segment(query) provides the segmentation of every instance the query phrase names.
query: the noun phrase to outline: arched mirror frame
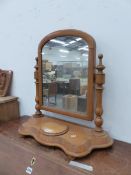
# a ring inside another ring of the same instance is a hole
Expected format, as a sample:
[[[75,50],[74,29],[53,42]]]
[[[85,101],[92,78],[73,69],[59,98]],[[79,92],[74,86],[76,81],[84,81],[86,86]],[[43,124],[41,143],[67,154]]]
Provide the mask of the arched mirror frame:
[[[38,80],[36,83],[36,107],[37,113],[39,113],[41,109],[42,110],[48,111],[64,115],[72,117],[81,119],[88,120],[90,121],[94,119],[94,85],[95,69],[96,51],[96,46],[95,41],[93,38],[93,37],[86,33],[78,30],[72,29],[68,29],[66,30],[61,30],[51,33],[42,39],[38,47],[38,58],[37,62],[38,66]],[[43,97],[42,99],[43,92],[42,85],[43,81],[42,74],[42,49],[47,42],[57,37],[61,37],[62,36],[72,36],[79,37],[86,41],[88,45],[89,50],[88,57],[88,66],[87,64],[88,70],[88,78],[87,95],[88,99],[87,100],[87,114],[82,114],[64,111],[60,109],[56,109],[52,107],[48,107],[43,105]]]

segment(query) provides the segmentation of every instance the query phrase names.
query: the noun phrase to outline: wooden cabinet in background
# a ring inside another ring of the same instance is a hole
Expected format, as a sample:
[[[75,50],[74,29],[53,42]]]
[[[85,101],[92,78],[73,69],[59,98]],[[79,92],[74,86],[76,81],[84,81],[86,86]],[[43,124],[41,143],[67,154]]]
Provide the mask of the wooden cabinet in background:
[[[7,96],[5,97],[0,97],[0,121],[7,121],[11,120],[16,119],[19,117],[19,105],[18,98],[16,97],[11,96]]]

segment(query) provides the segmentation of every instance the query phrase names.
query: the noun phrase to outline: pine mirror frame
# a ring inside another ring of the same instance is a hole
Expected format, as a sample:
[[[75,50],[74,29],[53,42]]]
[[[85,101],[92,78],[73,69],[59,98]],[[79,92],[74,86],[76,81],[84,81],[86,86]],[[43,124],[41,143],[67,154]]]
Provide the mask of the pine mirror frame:
[[[36,107],[36,113],[25,122],[21,125],[18,131],[20,135],[27,136],[31,136],[38,142],[44,145],[58,147],[64,151],[67,155],[70,160],[88,155],[91,151],[95,149],[106,148],[113,144],[113,140],[106,131],[104,131],[102,127],[103,121],[102,116],[103,112],[102,103],[102,99],[103,85],[105,82],[105,74],[103,71],[105,67],[102,62],[103,57],[102,53],[98,55],[99,63],[96,67],[95,60],[96,48],[94,39],[86,33],[85,33],[78,30],[70,29],[67,30],[60,30],[52,33],[43,38],[40,43],[38,47],[38,56],[36,59],[35,74],[34,74],[36,82],[36,99],[35,97],[36,104],[35,109]],[[42,63],[42,49],[45,44],[52,39],[61,36],[75,36],[80,37],[86,41],[87,41],[89,49],[88,66],[88,83],[87,87],[88,95],[87,93],[88,98],[87,105],[88,111],[87,115],[82,115],[71,112],[67,112],[65,111],[43,106],[43,102],[42,98],[43,88]],[[86,127],[80,124],[76,124],[72,122],[65,121],[57,118],[50,117],[46,114],[42,114],[41,110],[43,110],[76,118],[92,121],[93,119],[95,124],[95,128]],[[95,107],[95,111],[96,117],[94,118],[94,105]],[[94,96],[95,98],[95,105],[94,104]]]
[[[37,64],[36,64],[35,68],[36,68],[35,74],[36,84],[36,99],[35,97],[36,104],[35,109],[36,107],[36,114],[41,114],[41,110],[43,110],[72,117],[75,118],[91,121],[94,119],[94,98],[95,90],[94,92],[95,86],[95,81],[96,55],[96,46],[95,41],[93,38],[93,37],[86,33],[79,30],[71,29],[68,29],[64,30],[60,30],[49,34],[43,38],[39,44],[38,49],[38,56],[36,59]],[[87,114],[82,114],[66,111],[64,111],[60,109],[56,109],[52,107],[48,107],[43,105],[43,97],[42,99],[43,92],[42,85],[43,81],[42,74],[42,49],[47,42],[57,37],[61,37],[62,36],[70,36],[79,37],[86,41],[88,45],[89,50],[88,63],[88,78],[87,95],[88,99],[87,100]]]

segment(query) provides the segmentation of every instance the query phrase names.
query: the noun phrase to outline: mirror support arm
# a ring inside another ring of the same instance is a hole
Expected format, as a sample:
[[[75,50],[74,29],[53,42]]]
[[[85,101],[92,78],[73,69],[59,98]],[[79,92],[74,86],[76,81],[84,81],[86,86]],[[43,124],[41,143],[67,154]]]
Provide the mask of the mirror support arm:
[[[36,111],[34,115],[32,116],[35,117],[42,117],[42,112],[40,111],[39,100],[39,93],[38,95],[39,91],[38,87],[39,89],[39,84],[38,71],[38,57],[34,58],[36,59],[36,64],[34,68],[35,68],[34,76],[36,87],[36,95],[35,100],[36,104],[35,107]]]
[[[103,112],[102,101],[103,85],[105,82],[105,75],[103,71],[105,68],[105,67],[102,63],[102,61],[103,55],[101,54],[98,55],[99,63],[96,67],[97,71],[95,75],[95,79],[96,87],[95,86],[96,92],[96,107],[95,111],[96,115],[95,122],[96,128],[94,129],[98,132],[102,131],[102,127],[103,121],[102,116]]]

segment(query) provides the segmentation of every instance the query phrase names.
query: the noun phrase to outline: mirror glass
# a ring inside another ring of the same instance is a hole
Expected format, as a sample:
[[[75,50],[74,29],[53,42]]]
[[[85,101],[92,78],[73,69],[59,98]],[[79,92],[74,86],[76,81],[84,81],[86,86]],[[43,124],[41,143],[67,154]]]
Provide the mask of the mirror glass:
[[[88,44],[86,41],[79,37],[69,36],[64,36],[60,37],[57,37],[49,41],[43,46],[42,53],[42,64],[43,86],[43,105],[46,106],[56,108],[60,110],[76,113],[85,114],[87,114],[87,98],[88,100],[87,93],[88,71]]]

